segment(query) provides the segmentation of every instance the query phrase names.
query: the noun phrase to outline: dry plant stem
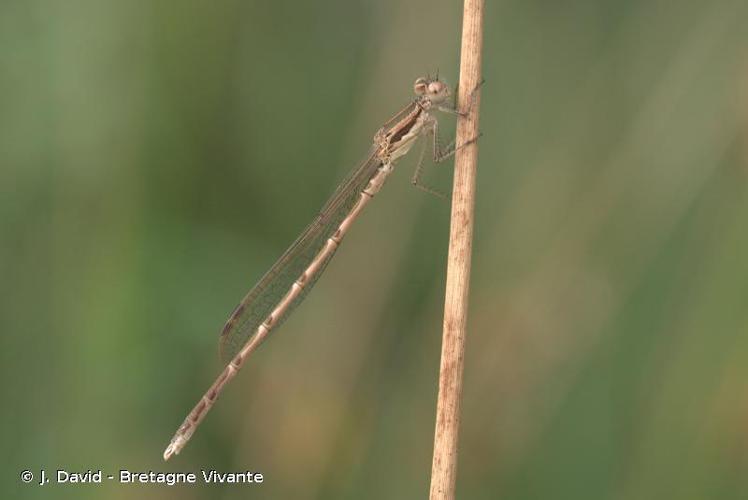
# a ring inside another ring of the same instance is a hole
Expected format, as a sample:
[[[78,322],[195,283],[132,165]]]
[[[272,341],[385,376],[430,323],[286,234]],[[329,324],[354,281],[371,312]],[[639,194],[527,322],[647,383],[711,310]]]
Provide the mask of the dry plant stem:
[[[470,275],[476,166],[477,162],[478,142],[456,151],[448,261],[442,347],[430,494],[430,500],[452,500],[455,496],[458,437],[460,416],[465,337]],[[481,82],[482,33],[484,0],[465,0],[464,9],[458,101],[458,109],[465,113],[471,101],[471,94]],[[458,120],[456,144],[463,144],[478,136],[478,125],[480,98],[480,90],[477,90],[470,114]]]

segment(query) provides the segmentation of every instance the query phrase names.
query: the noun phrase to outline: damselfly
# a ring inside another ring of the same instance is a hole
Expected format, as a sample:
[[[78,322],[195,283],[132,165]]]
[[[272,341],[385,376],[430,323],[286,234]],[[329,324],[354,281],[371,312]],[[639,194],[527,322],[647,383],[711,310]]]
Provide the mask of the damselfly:
[[[366,158],[340,185],[314,220],[236,307],[223,328],[220,339],[222,357],[227,364],[222,372],[186,418],[175,434],[163,455],[165,460],[181,451],[229,381],[236,375],[248,357],[303,299],[323,272],[351,225],[371,199],[378,192],[393,169],[394,163],[409,151],[418,138],[431,136],[434,162],[439,162],[453,155],[456,150],[475,141],[474,139],[455,148],[454,142],[444,149],[440,147],[437,118],[431,112],[435,110],[465,116],[447,103],[451,92],[444,82],[435,77],[418,78],[414,83],[415,99],[382,126],[374,137],[373,144]],[[430,193],[439,194],[421,183],[423,158],[428,142],[424,143],[411,183]]]

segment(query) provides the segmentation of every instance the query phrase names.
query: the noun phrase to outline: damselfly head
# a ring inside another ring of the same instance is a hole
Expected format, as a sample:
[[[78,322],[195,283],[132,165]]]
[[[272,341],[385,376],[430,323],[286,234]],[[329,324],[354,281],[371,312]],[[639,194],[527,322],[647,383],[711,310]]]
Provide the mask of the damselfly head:
[[[450,97],[450,89],[444,82],[438,79],[438,77],[433,78],[431,77],[421,77],[416,80],[414,84],[414,91],[417,96],[427,99],[433,103],[439,103]]]

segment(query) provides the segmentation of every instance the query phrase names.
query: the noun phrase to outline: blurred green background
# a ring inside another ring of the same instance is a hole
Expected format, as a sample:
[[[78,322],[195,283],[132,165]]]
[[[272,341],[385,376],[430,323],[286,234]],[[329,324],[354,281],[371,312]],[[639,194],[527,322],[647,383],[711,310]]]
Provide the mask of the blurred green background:
[[[425,499],[430,475],[449,207],[410,186],[414,158],[406,158],[353,229],[314,292],[239,374],[181,455],[164,465],[160,454],[187,412],[218,373],[217,334],[234,306],[316,213],[342,176],[362,157],[379,125],[411,98],[414,78],[437,69],[453,85],[458,74],[460,2],[396,1],[68,1],[3,0],[0,9],[0,295],[3,498],[116,498]],[[748,10],[745,0],[693,1],[488,1],[474,254],[457,496],[464,499],[735,499],[748,497]],[[44,486],[21,484],[21,469],[162,471],[260,471],[266,476],[261,486]],[[448,190],[452,167],[431,168],[426,182]]]

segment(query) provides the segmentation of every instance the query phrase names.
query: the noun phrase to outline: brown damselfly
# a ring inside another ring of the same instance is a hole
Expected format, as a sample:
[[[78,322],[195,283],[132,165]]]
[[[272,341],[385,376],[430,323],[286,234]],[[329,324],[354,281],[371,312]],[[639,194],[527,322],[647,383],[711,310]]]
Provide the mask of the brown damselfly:
[[[221,356],[227,364],[222,372],[188,415],[175,434],[163,455],[165,460],[181,451],[229,381],[235,376],[249,356],[303,299],[320,276],[352,224],[374,195],[378,192],[393,169],[396,161],[410,150],[416,140],[431,135],[434,161],[439,162],[453,155],[456,150],[474,141],[470,141],[455,148],[453,143],[444,149],[440,148],[437,119],[432,113],[434,109],[453,114],[464,115],[447,103],[450,93],[448,86],[437,78],[418,78],[414,85],[415,99],[381,127],[374,138],[372,146],[365,160],[342,182],[314,220],[236,307],[223,328],[220,338]],[[421,183],[422,162],[427,143],[425,143],[412,179],[414,185],[433,194],[440,194]]]

